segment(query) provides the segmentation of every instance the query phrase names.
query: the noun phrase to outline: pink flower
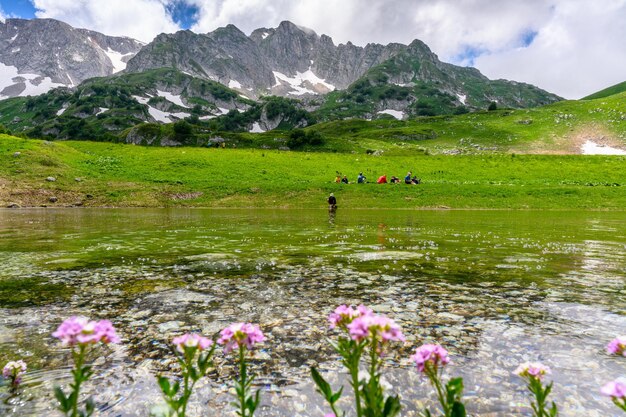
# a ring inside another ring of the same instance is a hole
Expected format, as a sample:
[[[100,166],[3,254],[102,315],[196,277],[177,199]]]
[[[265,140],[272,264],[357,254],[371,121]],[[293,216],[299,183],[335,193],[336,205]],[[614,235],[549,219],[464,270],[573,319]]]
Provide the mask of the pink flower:
[[[180,353],[185,353],[185,347],[194,347],[201,351],[205,350],[213,345],[213,341],[207,338],[197,334],[184,334],[184,335],[174,338],[172,342],[177,348]]]
[[[52,335],[60,340],[66,346],[94,344],[101,342],[105,344],[112,343],[119,343],[120,339],[117,335],[115,329],[109,320],[102,320],[98,322],[91,321],[84,317],[71,317],[64,321]]]
[[[603,395],[611,397],[615,399],[626,399],[626,379],[622,378],[618,378],[617,380],[610,382],[606,384],[601,388],[601,392]]]
[[[626,356],[626,336],[619,336],[613,340],[608,344],[606,348],[608,354]]]
[[[376,334],[381,336],[383,342],[392,341],[404,341],[405,339],[399,326],[392,320],[382,315],[377,315],[372,313],[371,310],[364,310],[365,314],[362,314],[347,325],[351,338],[357,341],[372,337]]]
[[[6,364],[3,369],[2,374],[3,378],[7,379],[11,379],[13,384],[16,385],[20,383],[23,375],[26,371],[27,367],[26,363],[22,359],[17,361],[11,361]]]
[[[426,344],[417,348],[414,355],[409,358],[415,362],[415,363],[419,372],[425,372],[427,363],[430,363],[436,370],[441,365],[447,365],[450,361],[447,350],[440,345],[430,344]]]
[[[546,375],[551,373],[550,368],[540,363],[524,363],[519,365],[517,369],[513,372],[517,375],[524,378],[532,378],[540,380]]]
[[[330,323],[330,328],[333,329],[336,327],[344,327],[351,323],[354,319],[363,316],[373,314],[373,312],[369,309],[363,305],[359,305],[356,309],[346,305],[342,305],[337,307],[334,312],[330,314],[328,319]]]
[[[259,327],[250,323],[235,323],[222,330],[220,334],[220,337],[217,342],[218,344],[225,345],[224,350],[227,354],[236,347],[240,348],[245,345],[250,350],[256,343],[260,343],[264,341],[265,337]]]

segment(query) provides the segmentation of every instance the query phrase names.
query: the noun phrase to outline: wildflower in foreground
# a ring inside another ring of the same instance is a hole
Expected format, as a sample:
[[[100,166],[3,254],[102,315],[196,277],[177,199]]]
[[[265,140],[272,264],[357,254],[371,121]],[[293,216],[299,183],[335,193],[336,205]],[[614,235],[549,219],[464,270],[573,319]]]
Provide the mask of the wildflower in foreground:
[[[417,348],[414,355],[409,358],[415,362],[418,371],[427,376],[433,387],[435,388],[444,416],[449,417],[466,416],[465,406],[462,402],[462,394],[464,387],[462,378],[454,378],[444,383],[442,376],[443,369],[450,361],[447,350],[440,345],[432,344],[426,344]],[[429,416],[431,415],[429,410],[425,410],[424,415]]]
[[[542,381],[545,375],[551,374],[550,368],[540,363],[523,363],[517,367],[514,373],[528,382],[527,389],[533,394],[535,402],[531,402],[534,417],[556,417],[558,414],[557,406],[553,401],[549,407],[547,402],[547,398],[552,389],[553,383],[551,382],[544,387]]]
[[[341,355],[343,364],[349,372],[351,377],[351,384],[354,392],[356,412],[357,417],[372,416],[392,417],[398,414],[400,410],[400,404],[399,397],[386,395],[383,388],[380,357],[384,354],[383,347],[388,342],[405,340],[400,328],[393,320],[382,315],[378,315],[363,305],[354,308],[346,305],[340,305],[328,317],[331,329],[338,328],[345,332],[345,337],[339,337],[337,342],[331,342],[336,351]],[[330,406],[333,413],[329,413],[324,417],[341,416],[346,415],[337,409],[337,403],[343,393],[343,387],[334,393],[330,385],[315,368],[311,368],[311,375],[319,391],[324,397]],[[364,377],[359,372],[362,356],[366,349],[369,349],[368,376]]]
[[[355,319],[347,326],[350,335],[353,340],[358,341],[365,339],[371,339],[380,336],[382,342],[395,341],[405,341],[404,335],[402,333],[400,328],[393,320],[381,315],[377,315],[372,313],[372,314],[361,315]]]
[[[550,368],[540,363],[523,363],[518,366],[514,372],[517,375],[523,378],[535,378],[539,380],[542,380],[544,376],[551,373]]]
[[[248,323],[235,323],[222,330],[218,342],[219,344],[224,345],[224,352],[229,353],[236,347],[240,349],[244,347],[251,350],[255,344],[263,342],[265,340],[265,336],[260,329],[259,326]]]
[[[615,405],[624,411],[626,411],[626,379],[622,378],[618,378],[617,380],[609,382],[600,389],[602,394],[611,398]]]
[[[71,393],[67,396],[59,386],[55,387],[55,395],[59,403],[59,410],[69,417],[75,417],[79,416],[88,417],[92,415],[95,409],[95,404],[91,397],[86,400],[84,411],[79,409],[78,399],[79,399],[81,385],[89,379],[93,373],[92,368],[84,363],[89,346],[94,348],[97,343],[107,344],[120,342],[115,329],[109,320],[92,321],[84,317],[71,317],[62,323],[52,335],[60,340],[64,346],[70,347],[74,364],[72,372],[75,381],[71,385]]]
[[[626,356],[626,336],[619,336],[613,340],[608,344],[606,348],[608,354],[615,355]]]
[[[419,372],[426,373],[427,363],[436,370],[441,366],[448,364],[450,361],[447,350],[440,345],[430,344],[426,344],[416,349],[416,353],[409,358],[415,362],[415,363]]]
[[[178,379],[170,381],[167,377],[161,376],[157,379],[166,403],[166,407],[154,407],[150,413],[154,416],[170,416],[185,417],[188,403],[196,383],[207,374],[212,365],[211,359],[214,352],[215,346],[212,340],[197,334],[185,334],[173,339],[172,343],[176,348],[175,352],[182,369],[182,387]]]
[[[217,342],[224,346],[224,353],[230,353],[234,348],[239,348],[239,380],[235,380],[235,387],[239,401],[237,413],[238,417],[252,417],[260,402],[260,389],[253,395],[251,392],[252,383],[255,377],[250,377],[247,372],[246,354],[247,350],[251,350],[255,345],[264,341],[265,337],[259,326],[249,323],[235,323],[220,331],[220,337]]]
[[[105,344],[114,343],[121,342],[111,322],[107,320],[91,321],[84,317],[71,317],[63,322],[52,335],[60,340],[64,346],[71,346],[93,344],[101,342]]]
[[[12,388],[16,388],[21,382],[22,377],[26,371],[27,367],[26,363],[22,360],[16,361],[11,361],[6,364],[3,369],[2,374],[3,378],[8,380]]]

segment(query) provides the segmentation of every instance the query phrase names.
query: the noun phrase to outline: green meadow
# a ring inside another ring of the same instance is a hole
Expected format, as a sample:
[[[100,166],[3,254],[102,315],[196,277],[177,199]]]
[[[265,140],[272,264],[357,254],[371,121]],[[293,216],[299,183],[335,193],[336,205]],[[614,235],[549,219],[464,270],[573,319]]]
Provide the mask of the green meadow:
[[[323,208],[329,192],[336,193],[340,207],[353,208],[556,209],[626,209],[626,156],[530,155],[491,153],[467,155],[437,155],[414,152],[406,155],[390,154],[300,152],[254,149],[165,148],[82,141],[48,142],[0,135],[0,204],[4,207],[14,204],[24,207],[52,206],[145,207],[244,207]],[[402,177],[410,170],[423,180],[421,185],[390,184],[382,185],[373,183],[380,174]],[[363,172],[371,183],[334,184],[336,172],[344,173],[354,183],[359,172]]]

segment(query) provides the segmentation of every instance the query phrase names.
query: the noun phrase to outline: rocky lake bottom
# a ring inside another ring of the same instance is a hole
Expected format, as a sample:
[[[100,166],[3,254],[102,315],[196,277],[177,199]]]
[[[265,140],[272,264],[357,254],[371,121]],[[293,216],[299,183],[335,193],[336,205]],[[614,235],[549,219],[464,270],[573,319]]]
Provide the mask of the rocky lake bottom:
[[[626,374],[626,362],[608,356],[603,348],[615,336],[626,333],[624,286],[626,282],[626,220],[622,213],[590,212],[425,211],[340,211],[331,215],[321,210],[68,209],[64,210],[0,210],[0,361],[23,358],[30,366],[19,398],[0,392],[0,414],[11,416],[47,416],[53,405],[52,386],[69,384],[69,354],[50,335],[61,321],[73,314],[113,320],[123,343],[106,348],[92,358],[97,373],[85,390],[94,394],[101,416],[145,416],[160,396],[154,375],[175,373],[178,368],[169,344],[173,337],[191,331],[213,336],[233,321],[258,322],[268,338],[255,353],[252,369],[263,398],[259,416],[314,417],[329,412],[309,378],[310,366],[317,366],[334,385],[348,385],[337,357],[326,340],[337,335],[328,329],[327,316],[338,304],[363,304],[394,319],[402,328],[408,342],[392,344],[385,359],[385,379],[402,400],[404,416],[417,416],[423,406],[434,406],[435,396],[407,358],[421,343],[440,343],[450,350],[453,362],[445,374],[464,376],[469,413],[481,417],[530,415],[524,383],[511,373],[520,362],[541,361],[553,369],[554,395],[563,416],[607,417],[618,414],[598,390],[603,383]],[[217,371],[199,385],[189,415],[230,415],[230,379],[235,373],[232,360],[220,352],[216,353]],[[349,410],[349,394],[341,405]]]

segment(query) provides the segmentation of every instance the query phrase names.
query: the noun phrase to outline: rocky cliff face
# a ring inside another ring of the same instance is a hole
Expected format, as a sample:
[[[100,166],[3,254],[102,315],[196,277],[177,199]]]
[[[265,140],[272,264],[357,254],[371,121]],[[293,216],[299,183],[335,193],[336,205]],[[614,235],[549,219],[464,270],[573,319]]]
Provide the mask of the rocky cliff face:
[[[7,19],[5,23],[0,23],[0,98],[41,94],[56,86],[74,86],[88,78],[111,75],[124,69],[128,60],[138,52],[143,45],[138,41],[123,37],[110,37],[97,32],[74,28],[67,24],[53,19]]]
[[[311,30],[297,26],[290,22],[283,22],[275,29],[260,28],[256,30],[248,37],[232,24],[207,34],[196,34],[189,31],[160,35],[129,61],[127,71],[135,72],[166,66],[172,66],[196,76],[208,78],[229,86],[252,98],[268,94],[298,96],[324,94],[337,89],[344,89],[371,68],[381,63],[405,49],[405,45],[395,44],[386,45],[368,44],[365,48],[349,44],[336,46],[330,37],[324,35],[320,36]]]
[[[192,75],[217,81],[250,98],[256,99],[264,95],[273,95],[303,98],[327,94],[336,90],[347,90],[365,77],[379,92],[382,84],[407,89],[399,94],[404,105],[396,105],[408,114],[420,114],[419,106],[430,105],[417,103],[422,92],[414,86],[441,92],[447,97],[437,98],[434,113],[441,114],[438,108],[447,107],[445,112],[452,112],[454,107],[473,109],[482,108],[494,101],[504,106],[519,107],[537,106],[561,99],[533,86],[501,80],[491,81],[474,68],[467,68],[441,62],[425,43],[417,40],[408,45],[397,44],[356,46],[351,43],[336,45],[330,37],[285,21],[276,28],[259,28],[247,36],[232,24],[207,34],[196,34],[189,31],[160,35],[129,61],[127,71],[136,72],[167,66],[177,68]],[[376,102],[364,107],[362,101],[356,104],[364,115],[392,108],[384,97],[373,97]],[[360,94],[359,100],[371,101],[372,96]],[[349,102],[354,95],[337,98]],[[348,106],[347,118],[355,114],[349,114],[354,106]]]

